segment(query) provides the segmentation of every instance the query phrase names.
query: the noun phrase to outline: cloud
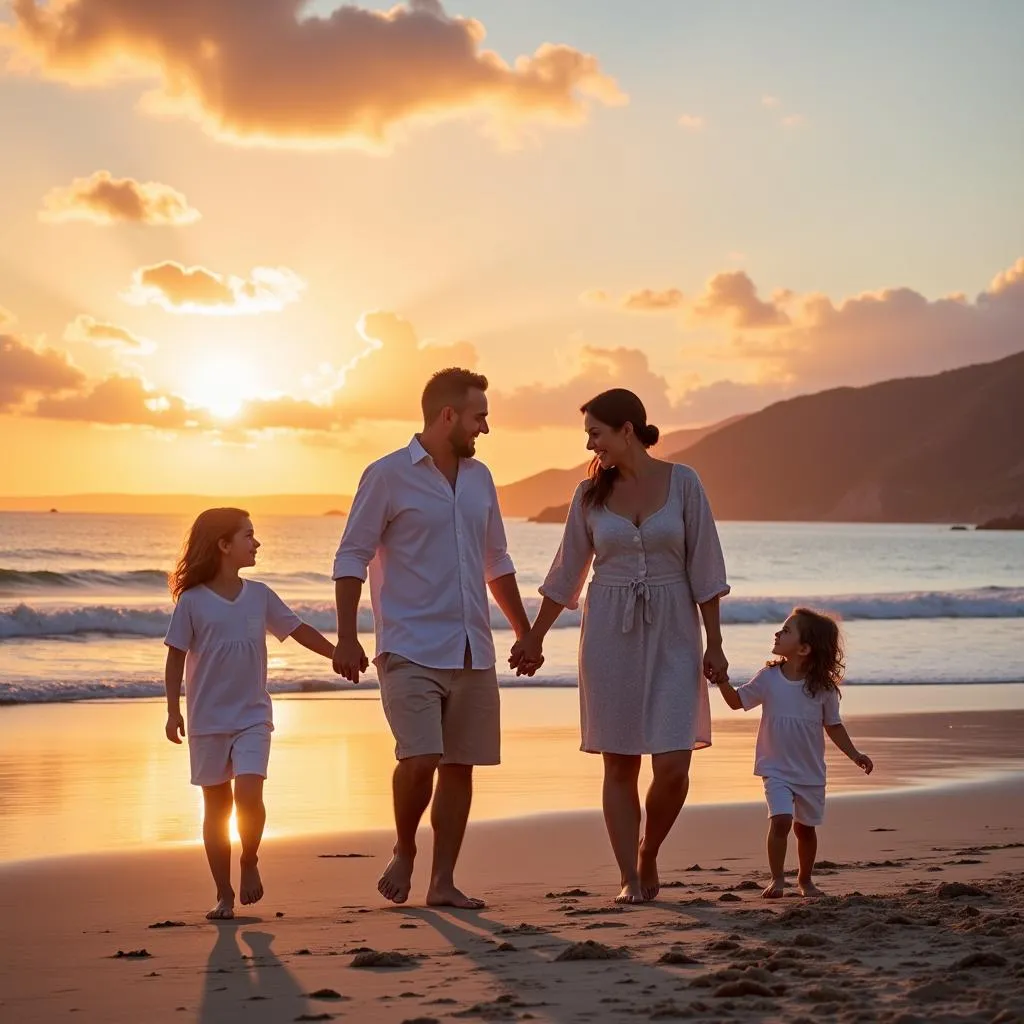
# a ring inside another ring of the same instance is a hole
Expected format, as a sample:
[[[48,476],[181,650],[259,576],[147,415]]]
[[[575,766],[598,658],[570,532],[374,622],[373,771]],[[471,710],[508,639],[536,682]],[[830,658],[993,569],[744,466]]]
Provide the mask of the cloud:
[[[786,380],[803,392],[841,385],[860,385],[895,377],[931,374],[976,362],[991,361],[1024,349],[1024,257],[1000,274],[972,301],[961,294],[932,300],[909,288],[892,288],[860,295],[836,302],[821,294],[786,298],[793,311],[789,325],[756,339],[740,336],[731,342],[732,353],[758,368],[760,379]]]
[[[31,399],[40,395],[50,395],[76,389],[85,382],[85,375],[69,361],[66,355],[51,348],[34,346],[11,334],[0,333],[0,412],[8,412],[19,408]]]
[[[75,394],[45,398],[37,404],[33,413],[42,418],[121,426],[132,425],[169,429],[178,429],[210,425],[209,415],[199,410],[190,410],[180,397],[149,388],[140,378],[133,376],[112,375],[92,384]]]
[[[779,304],[788,297],[788,293],[781,293],[769,303],[759,298],[754,283],[744,271],[729,271],[716,274],[708,282],[704,294],[690,306],[690,313],[695,320],[726,320],[737,328],[761,328],[781,326],[789,323],[789,317]]]
[[[4,307],[0,305],[0,330],[1,330],[12,325],[16,322],[16,318],[13,313],[12,313]]]
[[[567,45],[546,43],[510,64],[483,46],[485,27],[476,19],[449,16],[437,0],[411,0],[383,12],[344,4],[324,16],[306,17],[298,0],[150,0],[71,0],[43,5],[33,0],[15,0],[13,24],[1,29],[0,43],[13,51],[15,68],[76,85],[103,85],[158,81],[155,89],[142,98],[147,112],[193,119],[212,135],[226,141],[276,145],[385,144],[397,128],[413,120],[433,121],[481,114],[499,122],[580,122],[587,116],[588,100],[615,106],[627,98],[594,57]]]
[[[172,260],[137,270],[133,276],[133,284],[124,297],[135,304],[155,304],[175,313],[249,314],[281,310],[284,306],[297,300],[305,284],[294,272],[286,268],[255,267],[247,279],[221,275],[200,266],[186,267]]]
[[[651,371],[646,354],[639,350],[621,347],[613,349],[585,346],[578,352],[578,365],[569,380],[556,384],[536,383],[507,392],[496,392],[491,403],[496,421],[505,426],[521,429],[538,429],[551,426],[580,426],[579,407],[597,394],[612,387],[626,387],[639,395],[644,403],[650,420],[674,417],[667,379]]]
[[[148,354],[156,349],[155,343],[136,335],[127,329],[110,323],[98,321],[86,314],[81,314],[66,328],[64,336],[66,341],[90,344],[103,348],[113,348],[140,354]]]
[[[806,125],[806,118],[800,114],[788,114],[781,118],[780,124],[784,127],[789,128],[797,128]]]
[[[766,108],[771,109],[778,108],[781,104],[781,100],[778,96],[765,94],[761,98],[761,105]]]
[[[340,385],[334,394],[331,404],[339,423],[349,423],[359,420],[417,420],[420,416],[420,401],[423,387],[434,372],[452,365],[475,369],[478,363],[477,351],[472,344],[464,342],[447,345],[421,344],[410,322],[391,312],[377,311],[363,315],[357,329],[368,347],[344,368]]]
[[[580,300],[586,304],[608,306],[614,306],[620,310],[633,313],[659,313],[668,312],[682,307],[685,300],[682,292],[675,288],[659,290],[644,288],[626,294],[617,303],[607,291],[600,289],[591,289],[581,294]]]
[[[44,196],[40,219],[51,222],[61,222],[81,220],[101,225],[123,222],[151,225],[185,225],[193,223],[200,218],[199,212],[190,206],[184,195],[167,185],[156,182],[139,182],[129,178],[114,179],[108,171],[100,170],[85,178],[75,178],[71,185],[53,188]]]
[[[706,125],[706,120],[703,116],[690,114],[682,114],[679,118],[677,122],[679,126],[691,131],[701,131]]]

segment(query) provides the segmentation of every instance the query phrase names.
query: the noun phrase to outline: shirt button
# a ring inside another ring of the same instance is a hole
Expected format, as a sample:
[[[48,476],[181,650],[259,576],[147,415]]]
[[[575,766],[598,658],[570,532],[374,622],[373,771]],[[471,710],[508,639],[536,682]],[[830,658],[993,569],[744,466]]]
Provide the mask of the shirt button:
[[[639,535],[635,535],[634,538],[634,543],[636,544],[640,544],[641,542],[641,538]]]

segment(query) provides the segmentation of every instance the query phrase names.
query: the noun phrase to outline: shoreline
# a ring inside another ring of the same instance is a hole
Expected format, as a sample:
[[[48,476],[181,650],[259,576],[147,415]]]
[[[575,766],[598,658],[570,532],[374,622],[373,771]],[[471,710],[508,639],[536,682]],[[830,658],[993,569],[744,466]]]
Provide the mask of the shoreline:
[[[139,684],[152,687],[152,692],[129,694],[66,696],[42,694],[32,699],[11,699],[0,694],[0,709],[57,705],[108,705],[144,703],[160,703],[163,699],[163,684]],[[291,700],[337,698],[356,698],[362,692],[380,693],[377,678],[369,677],[358,684],[346,682],[270,684],[269,691],[275,703]],[[961,680],[899,680],[886,683],[871,681],[843,681],[843,689],[858,691],[872,690],[881,692],[908,689],[938,688],[942,690],[1017,687],[1024,689],[1024,678]],[[578,690],[578,683],[566,677],[556,677],[542,683],[526,678],[498,676],[499,689],[506,691],[554,692]],[[1020,704],[1014,703],[1013,707],[1024,706],[1024,699]],[[713,692],[716,688],[709,684],[709,690]],[[364,699],[380,700],[375,696]]]

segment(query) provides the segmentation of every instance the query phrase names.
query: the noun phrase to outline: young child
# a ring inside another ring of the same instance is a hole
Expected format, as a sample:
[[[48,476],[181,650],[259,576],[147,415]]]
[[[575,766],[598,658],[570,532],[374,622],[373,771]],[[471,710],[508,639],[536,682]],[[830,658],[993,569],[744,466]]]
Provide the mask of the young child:
[[[798,887],[803,896],[823,895],[811,880],[817,849],[816,826],[823,822],[826,775],[823,734],[867,774],[873,771],[872,759],[855,748],[839,716],[840,686],[844,665],[841,638],[837,622],[825,615],[806,608],[796,608],[775,636],[773,652],[777,657],[746,684],[734,689],[726,679],[716,681],[728,705],[735,710],[763,706],[756,744],[754,775],[762,776],[770,819],[766,850],[773,880],[762,893],[763,898],[781,898],[785,886],[784,871],[788,835],[792,826],[798,840]]]
[[[312,651],[330,660],[335,648],[321,633],[301,621],[265,583],[240,578],[238,570],[254,565],[259,544],[247,512],[234,508],[216,508],[203,511],[193,524],[180,559],[168,582],[176,604],[165,639],[167,650],[165,677],[168,713],[165,731],[169,741],[180,744],[186,730],[179,703],[184,672],[192,784],[202,786],[204,798],[203,838],[210,869],[216,885],[217,905],[206,915],[208,919],[232,919],[235,895],[231,882],[230,815],[234,806],[241,843],[240,903],[253,904],[264,896],[258,865],[258,852],[266,817],[262,791],[268,768],[272,723],[272,704],[267,688],[267,631],[283,642],[289,636]]]

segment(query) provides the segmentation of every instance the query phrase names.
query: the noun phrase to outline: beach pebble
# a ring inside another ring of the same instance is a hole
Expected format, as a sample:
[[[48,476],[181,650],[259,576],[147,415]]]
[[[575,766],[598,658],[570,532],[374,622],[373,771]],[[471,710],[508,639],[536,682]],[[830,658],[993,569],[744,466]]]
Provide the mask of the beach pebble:
[[[366,950],[355,955],[350,966],[357,968],[398,968],[415,966],[416,962],[414,958],[405,954],[393,951],[380,951]]]
[[[966,883],[956,882],[940,883],[937,892],[939,899],[948,900],[964,897],[979,897],[983,898],[989,896],[986,891],[977,886]]]

